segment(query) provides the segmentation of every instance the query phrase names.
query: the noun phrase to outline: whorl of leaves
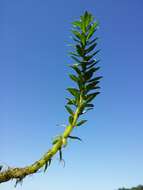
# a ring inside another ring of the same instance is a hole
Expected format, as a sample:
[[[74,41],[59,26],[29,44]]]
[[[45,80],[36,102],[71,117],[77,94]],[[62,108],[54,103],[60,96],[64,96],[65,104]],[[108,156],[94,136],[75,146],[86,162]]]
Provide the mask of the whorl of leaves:
[[[94,59],[94,57],[99,51],[97,48],[97,42],[98,38],[93,36],[98,27],[98,22],[94,22],[94,17],[89,13],[86,11],[83,16],[80,17],[80,20],[73,22],[73,30],[72,28],[73,39],[75,43],[74,46],[75,48],[73,52],[70,52],[71,57],[75,62],[74,64],[70,66],[74,71],[74,73],[69,75],[70,79],[76,84],[76,88],[69,88],[67,89],[72,96],[71,98],[67,98],[67,103],[65,107],[70,116],[69,117],[69,123],[72,124],[73,120],[73,116],[77,108],[80,104],[80,109],[79,116],[86,112],[94,108],[93,102],[94,99],[99,93],[98,89],[101,88],[98,86],[100,79],[103,77],[99,76],[97,76],[97,71],[101,67],[97,66],[99,60]],[[80,126],[86,122],[86,120],[82,120],[78,122],[77,121],[76,126]]]

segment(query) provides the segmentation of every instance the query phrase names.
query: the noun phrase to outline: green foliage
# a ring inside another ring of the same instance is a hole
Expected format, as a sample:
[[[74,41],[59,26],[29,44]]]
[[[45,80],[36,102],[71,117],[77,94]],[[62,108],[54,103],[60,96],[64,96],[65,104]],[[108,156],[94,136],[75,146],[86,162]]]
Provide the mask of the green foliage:
[[[77,109],[78,109],[78,115],[77,119],[81,115],[92,109],[93,109],[94,105],[95,104],[91,103],[99,93],[99,86],[97,86],[99,82],[102,77],[101,76],[97,76],[97,72],[100,67],[96,65],[99,63],[99,60],[94,59],[94,57],[100,50],[97,49],[97,45],[98,37],[95,37],[94,34],[98,27],[98,22],[94,21],[94,18],[91,13],[90,13],[86,11],[80,18],[80,20],[78,20],[72,23],[73,27],[72,31],[74,43],[73,47],[75,47],[73,52],[70,52],[71,58],[76,62],[72,65],[69,66],[74,70],[74,74],[69,74],[70,79],[76,84],[76,88],[71,88],[71,87],[67,89],[68,91],[72,96],[72,98],[67,98],[66,111],[70,114],[69,119],[69,123],[72,124],[74,119],[74,114]],[[79,126],[85,123],[88,120],[82,120],[78,122],[76,122],[75,126]]]
[[[16,184],[21,183],[25,177],[34,173],[35,173],[43,167],[44,167],[44,172],[47,171],[48,166],[50,165],[53,157],[58,151],[59,157],[60,162],[65,163],[63,159],[63,148],[66,147],[68,139],[77,140],[81,141],[81,138],[74,136],[70,135],[73,129],[86,123],[88,121],[83,118],[79,120],[80,116],[82,116],[88,111],[94,108],[93,100],[99,93],[99,86],[97,86],[99,82],[102,77],[101,76],[97,76],[97,72],[100,67],[96,65],[98,64],[99,60],[94,59],[94,57],[100,50],[97,49],[97,44],[98,38],[93,36],[98,27],[98,22],[94,21],[94,17],[90,13],[86,11],[80,18],[80,20],[73,22],[73,27],[72,31],[74,43],[74,51],[70,53],[71,57],[74,61],[74,65],[69,65],[74,73],[69,74],[70,79],[75,83],[75,87],[70,87],[66,89],[70,94],[71,97],[67,98],[67,102],[65,107],[69,115],[68,118],[69,123],[62,134],[55,137],[52,142],[52,146],[39,160],[28,166],[21,168],[13,168],[9,167],[8,169],[3,171],[3,166],[0,165],[0,183],[8,181],[12,179],[16,179]]]
[[[77,126],[79,126],[87,122],[87,120],[83,120],[79,121],[76,125]]]
[[[129,188],[123,188],[125,187],[122,188],[117,189],[119,190],[143,190],[143,185],[138,185],[140,186]]]

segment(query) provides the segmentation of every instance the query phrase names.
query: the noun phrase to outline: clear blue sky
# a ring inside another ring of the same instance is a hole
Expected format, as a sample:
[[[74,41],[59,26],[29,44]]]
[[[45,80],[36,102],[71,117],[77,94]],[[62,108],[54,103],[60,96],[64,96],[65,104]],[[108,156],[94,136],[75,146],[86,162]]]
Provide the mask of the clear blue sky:
[[[68,147],[64,152],[64,158],[66,161],[66,167],[64,168],[59,164],[58,157],[55,158],[49,170],[46,174],[42,173],[28,177],[24,181],[23,186],[17,186],[17,190],[55,190],[59,189],[66,190],[86,190],[90,189],[97,190],[114,190],[123,186],[131,187],[143,183],[143,77],[143,1],[125,0],[74,0],[70,1],[66,0],[55,1],[37,0],[33,1],[29,0],[20,1],[16,0],[1,0],[0,3],[0,130],[1,134],[0,143],[0,163],[4,162],[11,166],[24,166],[31,163],[39,158],[50,146],[52,137],[63,131],[63,128],[55,125],[67,122],[67,115],[64,108],[65,102],[65,98],[68,94],[65,89],[72,84],[68,77],[69,70],[68,65],[73,62],[67,55],[69,48],[66,43],[71,42],[70,37],[71,22],[77,18],[86,10],[90,11],[100,22],[100,28],[97,34],[100,37],[99,46],[102,50],[100,54],[101,62],[101,73],[104,77],[101,83],[102,88],[101,93],[97,98],[95,102],[95,110],[87,115],[88,124],[74,131],[74,134],[79,135],[84,141],[83,143],[71,142]],[[0,190],[14,190],[14,182],[11,182],[0,185]]]

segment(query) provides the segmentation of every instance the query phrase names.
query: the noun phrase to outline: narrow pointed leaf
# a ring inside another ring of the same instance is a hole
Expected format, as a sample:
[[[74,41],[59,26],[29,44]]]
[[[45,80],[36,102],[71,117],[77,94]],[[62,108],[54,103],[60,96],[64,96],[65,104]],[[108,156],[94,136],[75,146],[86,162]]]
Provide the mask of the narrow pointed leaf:
[[[85,111],[85,113],[91,110],[93,110],[93,108],[87,108]]]
[[[79,21],[75,21],[71,23],[73,24],[72,25],[75,27],[79,27],[80,29],[81,25],[81,22]]]
[[[89,82],[96,82],[98,84],[100,79],[104,78],[101,76],[97,77],[96,77],[88,81]]]
[[[81,63],[81,61],[74,56],[71,56],[71,58],[75,60],[77,63]]]
[[[94,59],[92,60],[90,60],[86,61],[88,60],[85,61],[87,65],[90,65],[96,62]],[[88,57],[87,55],[86,59]]]
[[[86,93],[90,91],[90,90],[99,89],[100,87],[95,85],[97,85],[97,82],[92,82],[90,83],[85,87],[86,91]]]
[[[89,69],[95,66],[99,61],[97,61],[95,62],[88,67],[86,68]],[[100,69],[100,67],[96,67],[96,71]]]
[[[99,38],[97,37],[92,40],[87,42],[87,45],[90,45],[97,41]]]
[[[78,82],[79,81],[78,77],[72,74],[69,74],[69,76],[73,81]]]
[[[76,45],[76,49],[78,54],[81,56],[83,56],[84,52],[83,48],[79,45]]]
[[[77,140],[82,141],[82,139],[78,137],[74,136],[70,136],[69,134],[68,138]]]
[[[66,110],[70,113],[69,114],[73,115],[74,113],[72,109],[68,106],[67,105],[65,106]]]
[[[70,66],[76,71],[77,74],[81,75],[81,71],[77,66],[73,65],[74,66]]]
[[[74,97],[75,95],[75,97],[79,95],[79,91],[77,89],[73,88],[69,88],[67,89]]]
[[[95,106],[92,104],[86,104],[85,107],[92,108]]]
[[[49,167],[51,164],[52,159],[50,158],[48,162]]]
[[[60,147],[59,152],[59,156],[60,162],[63,162],[63,166],[65,166],[65,162],[62,155],[62,151]]]
[[[72,30],[72,33],[79,39],[81,39],[81,35],[78,31],[74,30]]]
[[[75,105],[76,107],[76,104],[75,99],[66,98],[68,102],[66,103],[69,105]]]
[[[48,167],[48,160],[45,164],[44,172],[46,172],[46,171]]]
[[[91,79],[91,78],[96,70],[96,68],[92,67],[94,68],[92,68],[85,73],[85,79],[87,80]]]
[[[74,56],[79,57],[79,55],[73,52],[69,52],[70,55]]]
[[[86,100],[87,103],[91,102],[99,93],[100,92],[97,92],[87,95]]]
[[[71,38],[76,42],[80,44],[81,43],[80,40],[77,39],[73,37]]]
[[[69,116],[69,123],[72,124],[73,120],[73,116]]]
[[[93,20],[93,16],[89,13],[86,11],[83,17],[84,19],[84,23],[86,28]]]
[[[86,48],[86,53],[88,53],[92,51],[93,49],[94,51],[95,46],[96,48],[97,43],[95,43],[92,45],[87,49]]]
[[[60,161],[64,160],[63,159],[62,155],[62,151],[63,150],[59,149],[59,153]]]
[[[76,124],[76,126],[80,126],[88,121],[86,120],[82,120]]]
[[[91,38],[94,33],[95,32],[98,25],[98,22],[96,22],[90,27],[89,32],[87,36],[87,40]]]
[[[81,43],[84,47],[86,43],[86,35],[85,37],[84,33],[82,33],[80,39],[81,37]]]
[[[102,50],[98,50],[91,55],[85,57],[86,61],[88,61],[101,51]]]

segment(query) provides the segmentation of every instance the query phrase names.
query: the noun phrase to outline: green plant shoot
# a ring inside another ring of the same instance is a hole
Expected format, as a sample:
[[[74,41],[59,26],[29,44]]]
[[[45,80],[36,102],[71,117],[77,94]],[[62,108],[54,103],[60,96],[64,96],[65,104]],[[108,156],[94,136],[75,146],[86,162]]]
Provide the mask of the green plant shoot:
[[[84,125],[88,121],[84,118],[84,114],[90,110],[92,110],[94,107],[93,101],[99,93],[99,82],[102,77],[97,75],[99,68],[98,64],[99,60],[95,59],[95,57],[99,51],[97,48],[97,44],[98,38],[94,36],[95,33],[98,28],[98,22],[94,21],[92,14],[86,11],[80,18],[80,19],[72,23],[72,37],[74,42],[73,47],[74,47],[73,52],[70,52],[70,55],[74,62],[74,63],[70,66],[73,72],[69,75],[70,79],[75,83],[74,87],[68,87],[67,90],[70,95],[67,99],[67,103],[66,103],[65,107],[69,115],[68,118],[68,124],[65,128],[64,132],[54,138],[51,148],[37,161],[30,165],[25,167],[20,168],[16,167],[15,168],[9,167],[7,169],[3,169],[3,166],[0,166],[0,183],[2,183],[16,178],[16,184],[22,182],[25,177],[38,171],[42,168],[44,168],[44,172],[47,170],[51,163],[55,154],[59,152],[59,157],[60,161],[63,161],[63,149],[66,147],[69,140],[77,140],[81,141],[81,138],[71,135],[74,128]]]

